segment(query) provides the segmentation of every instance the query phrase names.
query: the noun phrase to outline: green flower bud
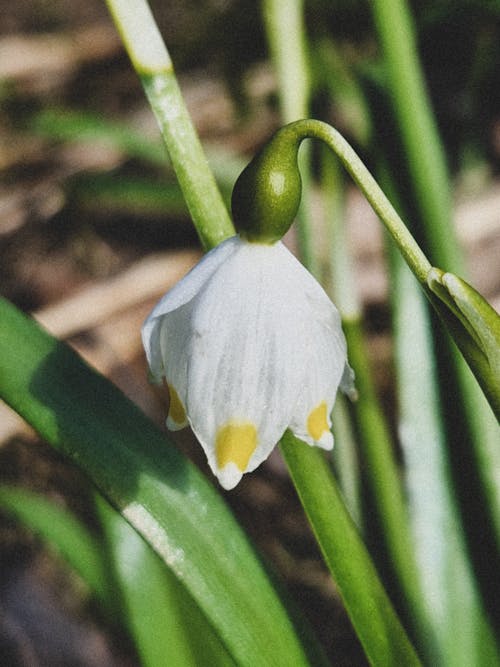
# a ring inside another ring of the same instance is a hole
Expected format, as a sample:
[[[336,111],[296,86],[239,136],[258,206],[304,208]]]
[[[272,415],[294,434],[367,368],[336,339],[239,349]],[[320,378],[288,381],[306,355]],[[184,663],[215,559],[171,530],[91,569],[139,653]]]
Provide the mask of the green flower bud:
[[[278,131],[242,172],[237,180],[232,193],[232,211],[234,223],[241,236],[251,242],[272,244],[279,240],[289,229],[295,218],[301,199],[301,179],[297,161],[299,144],[302,138],[285,127]]]

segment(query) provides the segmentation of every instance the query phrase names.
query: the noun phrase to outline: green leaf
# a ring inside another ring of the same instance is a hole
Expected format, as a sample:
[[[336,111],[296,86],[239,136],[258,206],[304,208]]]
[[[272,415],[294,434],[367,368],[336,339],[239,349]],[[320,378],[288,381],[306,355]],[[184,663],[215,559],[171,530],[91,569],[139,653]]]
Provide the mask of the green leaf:
[[[62,142],[86,142],[92,144],[102,142],[124,153],[127,158],[135,158],[161,168],[167,167],[171,164],[168,153],[160,137],[153,139],[136,129],[130,124],[107,118],[88,111],[64,109],[45,109],[31,118],[30,129],[40,136]],[[245,165],[244,161],[237,155],[222,148],[212,147],[207,148],[208,160],[218,181],[228,190]],[[155,185],[157,195],[161,198],[161,188]],[[187,210],[183,199],[183,210]],[[180,193],[179,186],[176,193]]]
[[[397,389],[399,412],[399,434],[404,459],[410,521],[415,555],[419,569],[419,580],[428,624],[420,629],[420,641],[425,649],[429,664],[463,666],[498,662],[498,657],[469,558],[458,503],[453,487],[446,443],[445,430],[440,409],[436,362],[433,350],[429,314],[423,294],[402,259],[394,251],[392,259],[392,275],[395,333],[395,357],[398,380]],[[465,631],[457,634],[456,627],[462,627]]]
[[[42,496],[20,488],[0,487],[0,506],[37,534],[75,570],[104,607],[106,614],[113,623],[127,626],[133,638],[143,667],[163,667],[167,661],[182,667],[192,667],[203,655],[211,664],[226,665],[234,664],[197,606],[168,569],[132,527],[101,496],[95,496],[101,523],[102,534],[92,534],[73,514]]]
[[[388,425],[377,395],[368,359],[360,318],[344,318],[343,325],[348,345],[350,363],[355,373],[359,399],[352,404],[353,423],[358,435],[360,457],[364,463],[364,477],[368,492],[368,508],[364,521],[365,527],[374,516],[381,534],[374,539],[382,545],[382,558],[387,561],[388,570],[395,579],[396,587],[414,631],[425,633],[427,629],[423,599],[418,584],[418,574],[409,527],[408,510],[402,484],[400,470],[396,461],[395,448]]]
[[[87,210],[119,214],[133,215],[145,217],[152,216],[159,218],[164,226],[166,216],[180,216],[184,217],[188,216],[187,208],[177,183],[164,182],[160,184],[151,179],[123,177],[115,174],[87,174],[78,176],[71,179],[70,190],[72,197],[76,199],[79,207]]]
[[[169,164],[168,154],[159,138],[155,141],[134,130],[130,125],[113,120],[105,119],[98,115],[89,112],[58,109],[46,109],[35,116],[32,121],[31,126],[34,131],[43,136],[61,141],[85,141],[93,143],[100,141],[104,141],[122,151],[128,156],[138,158],[159,166],[164,166]]]
[[[187,461],[158,429],[111,383],[87,366],[72,350],[49,335],[5,300],[0,301],[0,395],[59,451],[74,461],[165,561],[187,589],[215,629],[232,657],[239,665],[306,665],[308,661],[293,624],[253,549],[219,495],[191,463]]]
[[[500,317],[496,312],[475,289],[456,275],[433,268],[428,275],[427,283],[432,293],[439,298],[433,300],[433,304],[448,327],[451,334],[482,388],[496,416],[500,421]]]
[[[100,496],[96,496],[96,504],[103,531],[103,550],[112,569],[111,575],[116,582],[121,603],[120,612],[134,640],[143,667],[163,667],[167,664],[174,664],[178,667],[189,667],[203,663],[226,667],[234,663],[205,617],[185,589],[136,531]]]
[[[113,604],[113,587],[108,576],[106,562],[102,555],[102,546],[98,537],[94,535],[71,513],[42,496],[21,488],[2,486],[0,490],[0,507],[14,516],[38,535],[60,554],[82,578],[95,597],[112,613],[116,611]]]
[[[381,667],[409,667],[421,664],[402,626],[382,585],[368,553],[345,506],[330,470],[321,451],[308,446],[287,430],[281,442],[281,449],[292,476],[293,481],[328,566],[334,578],[352,623],[371,663]]]

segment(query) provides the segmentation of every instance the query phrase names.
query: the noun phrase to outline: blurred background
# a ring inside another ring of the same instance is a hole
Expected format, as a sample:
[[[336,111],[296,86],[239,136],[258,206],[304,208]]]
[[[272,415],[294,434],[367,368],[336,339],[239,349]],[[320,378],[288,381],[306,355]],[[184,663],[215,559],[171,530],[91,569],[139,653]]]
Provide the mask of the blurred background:
[[[37,318],[50,332],[70,343],[156,421],[162,424],[166,398],[149,387],[139,333],[142,321],[158,298],[196,263],[202,253],[150,109],[102,1],[98,0],[0,0],[0,294]],[[455,225],[466,255],[471,283],[500,311],[500,11],[498,3],[476,0],[412,2],[422,63],[452,177]],[[150,3],[172,57],[187,105],[227,202],[239,171],[282,121],[276,75],[270,55],[260,4],[246,0],[157,0]],[[9,666],[86,666],[139,665],[132,644],[100,612],[86,587],[43,542],[5,513],[0,520],[0,663]],[[330,122],[348,138],[370,166],[380,149],[397,165],[401,155],[383,91],[384,67],[375,36],[369,4],[361,0],[305,1],[311,116]],[[365,665],[364,659],[318,551],[277,451],[255,474],[248,476],[226,500],[310,622],[336,665]],[[377,387],[391,421],[394,411],[389,302],[381,227],[358,191],[350,186],[346,198],[346,219]],[[0,403],[0,483],[19,484],[39,492],[71,510],[92,528],[94,519],[86,482],[4,405]],[[320,199],[315,190],[314,169],[311,193],[315,242],[320,254],[327,231]],[[176,436],[178,445],[206,471],[201,450],[184,431]],[[286,241],[296,249],[293,231]]]

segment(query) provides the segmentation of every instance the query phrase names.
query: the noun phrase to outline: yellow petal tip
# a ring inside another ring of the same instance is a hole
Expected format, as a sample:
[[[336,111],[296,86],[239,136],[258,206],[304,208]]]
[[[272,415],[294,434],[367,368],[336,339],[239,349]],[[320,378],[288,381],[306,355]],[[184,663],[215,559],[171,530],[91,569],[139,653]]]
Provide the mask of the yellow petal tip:
[[[322,435],[330,430],[328,422],[327,406],[326,401],[323,401],[311,411],[307,419],[307,432],[313,440],[317,442],[321,440]]]
[[[184,406],[175,388],[171,384],[167,384],[168,388],[170,401],[167,421],[169,428],[176,429],[182,428],[187,425],[187,418]]]
[[[250,422],[243,422],[229,421],[218,429],[216,439],[216,455],[217,465],[221,470],[230,463],[235,464],[238,469],[243,473],[247,467],[251,456],[255,450],[257,445],[257,430],[254,424]]]

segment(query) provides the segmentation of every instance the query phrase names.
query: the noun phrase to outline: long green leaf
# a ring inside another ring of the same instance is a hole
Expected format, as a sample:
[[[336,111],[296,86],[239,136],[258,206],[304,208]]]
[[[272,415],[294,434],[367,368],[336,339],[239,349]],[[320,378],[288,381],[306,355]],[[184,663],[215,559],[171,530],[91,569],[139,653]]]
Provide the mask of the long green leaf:
[[[0,507],[13,515],[59,553],[68,564],[79,574],[90,590],[104,606],[105,612],[114,625],[120,624],[128,627],[136,645],[143,667],[164,667],[165,663],[174,663],[179,667],[191,667],[203,655],[211,664],[224,665],[234,664],[205,618],[182,586],[135,530],[101,497],[96,498],[103,534],[92,534],[73,514],[42,496],[21,488],[0,487]]]
[[[130,178],[107,174],[86,174],[72,179],[70,185],[70,192],[79,207],[86,211],[104,211],[118,215],[123,214],[141,216],[145,219],[149,216],[161,219],[161,224],[165,225],[165,216],[187,216],[187,208],[177,183],[164,182],[160,185],[153,180],[142,178]]]
[[[422,233],[432,264],[443,269],[463,273],[463,259],[451,221],[450,191],[447,173],[445,154],[427,93],[423,74],[418,58],[416,33],[408,3],[404,0],[373,0],[372,7],[378,35],[384,51],[389,92],[392,97],[394,115],[398,125]],[[445,362],[450,380],[443,395],[457,411],[463,412],[484,490],[487,495],[489,511],[495,531],[496,543],[500,546],[500,495],[498,481],[498,446],[500,430],[488,404],[461,356],[453,349]],[[456,341],[477,364],[478,378],[485,372],[490,379],[489,365],[484,365],[480,357],[474,354],[472,346],[460,330],[454,328],[454,318],[447,318],[445,309],[437,307],[445,320]],[[492,405],[498,407],[498,390],[483,382]],[[444,285],[446,292],[451,288]],[[432,271],[426,279],[433,276]]]
[[[395,323],[396,367],[398,376],[399,432],[405,465],[405,477],[407,485],[410,522],[426,614],[430,622],[421,640],[426,649],[429,663],[438,666],[454,665],[491,664],[499,660],[468,556],[457,500],[454,495],[451,472],[446,449],[446,440],[439,402],[436,364],[433,352],[429,315],[424,297],[412,275],[399,256],[393,253],[392,276]],[[457,635],[456,627],[460,627],[464,630]]]
[[[360,319],[345,319],[343,323],[349,350],[349,358],[356,375],[356,386],[360,397],[352,406],[356,428],[359,434],[361,456],[365,462],[367,483],[370,491],[370,505],[373,509],[372,517],[376,516],[383,534],[384,550],[396,575],[407,605],[412,608],[415,618],[421,614],[421,604],[416,578],[416,566],[408,526],[408,515],[400,477],[395,458],[393,443],[390,435],[389,428],[377,397],[364,343]]]
[[[2,486],[0,490],[0,508],[15,517],[39,536],[60,554],[82,578],[92,593],[107,609],[111,613],[115,612],[113,601],[113,585],[107,573],[107,565],[102,553],[102,546],[98,538],[94,535],[71,513],[40,495],[21,488]]]
[[[328,466],[321,452],[306,446],[288,430],[281,441],[281,450],[289,467],[296,488],[329,568],[336,582],[353,625],[371,663],[381,667],[409,667],[421,664],[381,584],[370,558],[336,486]]]
[[[91,479],[153,547],[183,583],[216,630],[235,661],[242,665],[304,665],[308,662],[293,625],[252,548],[220,497],[198,471],[171,445],[167,439],[122,393],[84,363],[72,350],[49,335],[5,300],[0,300],[0,395],[59,451],[72,459]]]
[[[107,556],[122,604],[121,614],[133,637],[143,667],[163,667],[167,664],[174,664],[178,667],[190,667],[204,662],[223,667],[228,667],[234,663],[205,617],[181,584],[137,532],[101,496],[96,496],[96,504],[103,531],[103,549]]]

